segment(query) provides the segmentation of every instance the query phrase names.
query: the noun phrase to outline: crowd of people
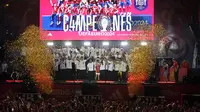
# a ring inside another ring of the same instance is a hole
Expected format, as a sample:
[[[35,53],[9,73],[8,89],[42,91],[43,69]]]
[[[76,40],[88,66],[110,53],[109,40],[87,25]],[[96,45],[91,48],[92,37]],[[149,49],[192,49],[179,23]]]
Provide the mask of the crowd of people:
[[[53,10],[52,11],[52,19],[50,25],[53,25],[54,23],[54,18],[56,15],[57,19],[57,25],[60,25],[62,21],[62,17],[64,14],[69,16],[72,15],[72,16],[79,15],[100,15],[111,16],[117,14],[128,12],[129,12],[131,8],[132,2],[131,0],[59,0],[56,2],[52,2],[54,1],[50,0],[50,4],[51,4]],[[144,4],[146,3],[142,0],[142,1],[139,0],[138,3],[138,4],[140,3]]]
[[[124,49],[120,48],[102,48],[86,47],[82,46],[81,48],[71,47],[52,47],[52,52],[54,56],[54,62],[56,75],[56,79],[59,80],[70,80],[74,79],[89,80],[104,80],[121,81],[125,81],[127,80],[128,66],[128,54]]]
[[[168,103],[165,99],[156,97],[136,97],[132,99],[128,100],[120,100],[116,101],[99,99],[89,98],[91,99],[84,99],[84,100],[77,97],[73,98],[72,100],[60,101],[53,98],[49,99],[44,99],[41,97],[38,98],[33,100],[34,99],[27,99],[17,96],[11,96],[13,97],[8,97],[2,101],[0,103],[0,112],[199,112],[200,110],[200,104],[196,102],[192,105],[188,105],[190,104],[185,101],[182,105],[178,102],[174,102]]]

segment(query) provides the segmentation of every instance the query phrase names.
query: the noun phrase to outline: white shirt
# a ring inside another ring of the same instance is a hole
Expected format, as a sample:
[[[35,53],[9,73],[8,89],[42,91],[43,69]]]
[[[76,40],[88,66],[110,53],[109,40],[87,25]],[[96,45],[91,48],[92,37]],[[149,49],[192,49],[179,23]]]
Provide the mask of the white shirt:
[[[108,71],[113,71],[113,66],[114,68],[113,61],[108,61],[107,67]]]
[[[67,49],[67,52],[69,53],[67,53],[69,56],[71,51],[72,53],[72,50],[69,46]]]
[[[115,56],[116,60],[117,58],[121,58],[122,57],[119,53],[119,55],[116,54]]]
[[[126,63],[122,61],[121,63],[121,67],[120,68],[122,72],[126,72],[127,68],[127,64]]]
[[[58,71],[59,69],[59,62],[60,64],[59,60],[54,62],[55,66],[54,64],[55,68],[55,71]]]
[[[78,57],[77,56],[77,55],[73,53],[72,54],[72,58]]]
[[[85,52],[84,52],[88,57],[90,54],[89,49],[85,49]]]
[[[102,54],[101,49],[97,48],[96,50],[96,54],[98,51],[100,56]]]
[[[62,52],[65,54],[67,54],[67,48],[62,48]]]
[[[60,58],[59,54],[55,54],[55,59],[59,59]]]
[[[79,61],[80,69],[81,70],[86,70],[86,68],[85,63],[86,65],[86,60],[81,60]]]
[[[96,53],[94,48],[92,46],[90,49],[90,56],[95,56]]]
[[[76,56],[78,57],[80,57],[83,56],[79,53],[78,52]]]
[[[107,55],[103,57],[107,58],[105,59],[108,59],[110,57]]]
[[[115,71],[119,71],[120,69],[120,64],[121,63],[117,62],[115,64]]]
[[[75,60],[76,69],[79,70],[80,69],[80,65],[78,60]]]
[[[125,54],[126,61],[129,62],[129,55],[127,54]]]
[[[81,47],[80,51],[83,52],[85,52],[85,48],[83,47]]]
[[[66,63],[66,68],[68,69],[72,69],[72,60],[68,60],[67,58]]]
[[[115,48],[115,52],[119,52],[120,54],[121,49],[117,48]]]
[[[65,61],[61,61],[60,65],[60,69],[66,69],[66,61],[64,60]]]
[[[111,53],[115,53],[115,48],[111,48]]]
[[[104,60],[102,64],[101,62],[100,69],[101,70],[105,70],[106,68],[106,64]]]
[[[91,62],[87,64],[88,71],[94,71],[95,69],[94,68],[94,64],[95,66],[94,62]]]

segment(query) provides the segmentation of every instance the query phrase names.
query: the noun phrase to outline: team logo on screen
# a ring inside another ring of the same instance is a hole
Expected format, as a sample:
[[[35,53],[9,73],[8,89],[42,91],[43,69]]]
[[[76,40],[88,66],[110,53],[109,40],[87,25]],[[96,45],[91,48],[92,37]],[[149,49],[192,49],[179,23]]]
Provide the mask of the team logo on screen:
[[[134,4],[135,8],[141,11],[145,10],[148,6],[148,0],[134,0]]]
[[[101,16],[98,20],[98,28],[102,31],[110,31],[111,29],[111,21],[110,17],[106,16]]]

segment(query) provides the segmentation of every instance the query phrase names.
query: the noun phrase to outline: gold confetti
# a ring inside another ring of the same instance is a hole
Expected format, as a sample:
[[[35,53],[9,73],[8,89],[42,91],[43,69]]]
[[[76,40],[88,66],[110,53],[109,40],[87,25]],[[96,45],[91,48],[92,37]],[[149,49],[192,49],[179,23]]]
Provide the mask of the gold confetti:
[[[143,24],[145,25],[140,25],[134,26],[132,33],[129,37],[130,40],[149,40],[149,38],[154,37],[154,40],[159,40],[157,41],[162,40],[160,39],[166,35],[166,31],[163,25],[161,24],[152,24],[154,25],[147,24]]]
[[[14,57],[12,60],[11,64],[13,64],[15,69],[18,69],[18,67],[22,67],[24,66],[25,68],[20,70],[25,70],[21,73],[28,71],[33,80],[36,82],[40,90],[45,93],[49,94],[52,90],[52,82],[53,84],[51,77],[53,65],[53,57],[49,49],[46,45],[45,42],[40,40],[40,36],[44,37],[42,33],[38,27],[34,26],[29,26],[25,31],[25,32],[20,35],[20,36],[16,41],[9,43],[6,44],[8,48],[7,50],[7,54],[9,58]],[[16,55],[17,53],[17,56],[13,56]],[[23,53],[23,57],[22,55]]]
[[[131,94],[135,94],[139,93],[141,87],[141,83],[147,80],[149,76],[151,74],[155,67],[155,63],[156,57],[160,54],[158,49],[159,41],[164,37],[166,32],[162,24],[156,24],[154,25],[143,25],[136,27],[136,29],[142,31],[139,33],[143,33],[141,35],[137,35],[139,36],[143,35],[148,36],[153,36],[148,34],[153,34],[154,38],[154,40],[147,41],[146,39],[142,37],[139,37],[142,39],[139,41],[133,41],[136,39],[134,39],[131,37],[130,36],[131,48],[132,48],[131,50],[129,63],[130,71],[128,78],[128,85],[129,93]],[[145,42],[147,42],[147,45],[143,45],[142,47],[141,43],[145,40]],[[132,32],[135,33],[135,31]]]

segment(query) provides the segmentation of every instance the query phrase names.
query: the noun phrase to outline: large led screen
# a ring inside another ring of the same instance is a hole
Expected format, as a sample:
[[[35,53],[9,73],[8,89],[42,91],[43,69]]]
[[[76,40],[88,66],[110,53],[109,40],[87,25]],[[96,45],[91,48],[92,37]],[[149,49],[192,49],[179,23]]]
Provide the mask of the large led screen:
[[[126,40],[130,39],[130,36],[134,34],[140,33],[142,32],[133,28],[138,25],[149,24],[153,24],[154,16],[154,0],[95,0],[54,0],[40,0],[40,26],[43,31],[48,37],[41,39],[50,40]],[[151,37],[145,39],[152,40],[154,36],[149,36]],[[143,38],[139,38],[139,40]],[[137,40],[137,38],[134,39]]]

